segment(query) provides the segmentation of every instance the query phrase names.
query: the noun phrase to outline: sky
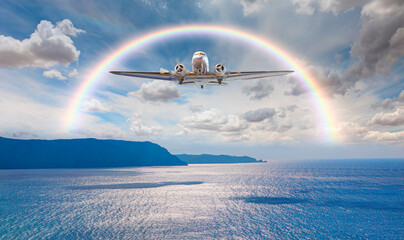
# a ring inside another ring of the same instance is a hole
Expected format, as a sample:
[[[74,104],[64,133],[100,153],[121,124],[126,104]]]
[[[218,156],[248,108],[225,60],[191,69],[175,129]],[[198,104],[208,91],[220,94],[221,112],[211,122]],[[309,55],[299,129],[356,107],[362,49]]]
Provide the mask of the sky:
[[[171,153],[248,155],[260,159],[404,158],[404,3],[400,0],[261,0],[152,1],[148,0],[128,1],[11,1],[5,0],[0,2],[0,136],[19,139],[53,139],[92,138],[155,142],[168,149]],[[137,71],[158,71],[162,68],[172,70],[179,61],[191,70],[191,59],[194,52],[200,50],[206,52],[211,66],[222,62],[228,71],[281,70],[295,70],[293,74],[267,79],[229,82],[227,86],[207,86],[203,90],[196,86],[180,86],[172,82],[117,76],[107,73],[114,70]],[[261,47],[231,36],[219,35],[188,34],[152,42],[131,51],[104,69],[83,98],[73,122],[68,127],[69,109],[80,86],[101,62],[126,43],[162,29],[196,24],[222,27],[241,31],[265,40],[288,54],[301,69],[294,69],[288,61]],[[316,99],[296,70],[311,75],[323,97]],[[319,103],[323,103],[326,112],[318,108]],[[325,122],[324,117],[332,119],[332,124]]]

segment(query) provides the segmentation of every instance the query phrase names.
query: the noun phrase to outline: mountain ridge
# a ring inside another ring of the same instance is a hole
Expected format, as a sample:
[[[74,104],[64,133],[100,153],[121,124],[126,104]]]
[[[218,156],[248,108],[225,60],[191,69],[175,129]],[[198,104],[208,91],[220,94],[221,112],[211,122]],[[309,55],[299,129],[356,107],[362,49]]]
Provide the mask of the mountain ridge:
[[[258,160],[257,159],[247,156],[239,156],[223,155],[201,154],[197,155],[187,154],[177,154],[176,156],[183,161],[189,164],[204,164],[225,163],[249,163],[260,162],[264,162],[266,161]]]
[[[50,168],[98,168],[121,167],[144,166],[163,166],[188,165],[170,153],[164,147],[148,141],[142,142],[119,140],[102,140],[93,138],[73,139],[42,140],[36,139],[22,140],[0,137],[0,169],[27,169]]]

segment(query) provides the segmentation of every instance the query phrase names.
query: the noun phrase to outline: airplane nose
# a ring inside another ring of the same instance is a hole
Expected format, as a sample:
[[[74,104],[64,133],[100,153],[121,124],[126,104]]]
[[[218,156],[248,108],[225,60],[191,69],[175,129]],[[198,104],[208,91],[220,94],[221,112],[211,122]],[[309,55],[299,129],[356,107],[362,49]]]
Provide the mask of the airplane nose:
[[[199,67],[200,66],[202,65],[202,59],[200,56],[199,58],[195,58],[195,62],[194,60],[195,65]]]

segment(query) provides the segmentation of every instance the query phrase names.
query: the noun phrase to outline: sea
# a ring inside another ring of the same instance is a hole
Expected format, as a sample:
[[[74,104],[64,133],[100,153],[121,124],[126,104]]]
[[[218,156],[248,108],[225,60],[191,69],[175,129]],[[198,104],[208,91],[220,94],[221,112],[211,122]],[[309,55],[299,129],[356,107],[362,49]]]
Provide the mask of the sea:
[[[187,166],[102,169],[48,169],[26,170],[0,170],[0,239],[404,239],[404,159],[321,160],[271,161],[264,163],[232,164],[196,164]]]

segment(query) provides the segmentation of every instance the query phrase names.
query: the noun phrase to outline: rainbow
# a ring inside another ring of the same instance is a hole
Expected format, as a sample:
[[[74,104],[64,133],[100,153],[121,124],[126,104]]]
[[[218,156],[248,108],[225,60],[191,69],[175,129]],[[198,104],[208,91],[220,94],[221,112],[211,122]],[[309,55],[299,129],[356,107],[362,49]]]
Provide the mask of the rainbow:
[[[278,57],[287,64],[300,76],[299,79],[304,85],[311,95],[317,111],[319,115],[319,122],[322,126],[327,141],[332,143],[337,141],[337,137],[334,118],[330,110],[332,109],[328,103],[324,92],[319,84],[304,68],[301,64],[285,51],[272,43],[264,39],[247,32],[232,28],[219,26],[203,25],[185,25],[166,28],[154,31],[141,36],[136,37],[119,48],[100,61],[79,86],[68,108],[66,120],[64,124],[64,129],[68,131],[72,129],[73,125],[77,120],[83,102],[88,93],[96,83],[102,74],[109,72],[109,67],[114,63],[125,57],[128,53],[156,42],[165,39],[194,34],[205,35],[222,36],[235,38],[264,49],[270,53]]]

